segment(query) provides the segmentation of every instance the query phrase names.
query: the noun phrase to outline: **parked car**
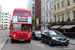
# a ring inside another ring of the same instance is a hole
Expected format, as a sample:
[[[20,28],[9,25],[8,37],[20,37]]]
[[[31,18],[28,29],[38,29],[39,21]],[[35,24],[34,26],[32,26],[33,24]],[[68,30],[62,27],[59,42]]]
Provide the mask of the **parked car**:
[[[42,33],[41,38],[41,42],[45,42],[43,41],[49,42],[47,43],[51,46],[58,45],[65,45],[67,47],[69,43],[69,38],[68,38],[65,36],[60,32],[56,30],[44,30]]]
[[[32,39],[41,39],[41,31],[32,31]]]

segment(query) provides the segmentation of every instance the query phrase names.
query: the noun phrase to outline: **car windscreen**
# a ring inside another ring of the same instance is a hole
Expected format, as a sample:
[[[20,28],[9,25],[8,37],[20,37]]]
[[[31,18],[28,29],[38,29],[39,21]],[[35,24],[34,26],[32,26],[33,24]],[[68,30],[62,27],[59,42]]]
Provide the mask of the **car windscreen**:
[[[14,24],[14,30],[21,30],[21,24]]]
[[[35,31],[36,34],[41,34],[41,31]]]
[[[50,35],[62,35],[62,33],[58,31],[49,31]]]
[[[30,16],[30,12],[24,11],[23,15]]]
[[[15,15],[22,15],[22,11],[15,11]]]

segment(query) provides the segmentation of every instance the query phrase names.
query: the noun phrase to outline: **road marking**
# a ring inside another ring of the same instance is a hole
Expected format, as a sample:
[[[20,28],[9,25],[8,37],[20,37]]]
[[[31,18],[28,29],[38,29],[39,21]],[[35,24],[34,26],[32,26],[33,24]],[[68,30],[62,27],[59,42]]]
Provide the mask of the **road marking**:
[[[30,42],[37,46],[45,47],[44,46],[44,44],[37,42]]]
[[[74,49],[74,46],[69,46],[64,49]]]
[[[74,46],[75,46],[75,45],[71,44],[68,45]]]
[[[55,49],[75,49],[75,46],[73,46],[69,45],[68,47],[64,46],[55,46]]]
[[[34,43],[37,47],[38,46],[44,47],[44,44]]]

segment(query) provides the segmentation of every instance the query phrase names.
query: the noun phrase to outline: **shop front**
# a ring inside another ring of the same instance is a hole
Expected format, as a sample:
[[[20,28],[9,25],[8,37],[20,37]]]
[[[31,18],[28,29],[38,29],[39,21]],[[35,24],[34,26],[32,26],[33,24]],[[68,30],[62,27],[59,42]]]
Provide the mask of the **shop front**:
[[[65,35],[69,37],[75,37],[75,21],[66,21],[68,22],[63,22],[53,23],[51,27],[50,26],[50,30],[57,30],[61,32]]]

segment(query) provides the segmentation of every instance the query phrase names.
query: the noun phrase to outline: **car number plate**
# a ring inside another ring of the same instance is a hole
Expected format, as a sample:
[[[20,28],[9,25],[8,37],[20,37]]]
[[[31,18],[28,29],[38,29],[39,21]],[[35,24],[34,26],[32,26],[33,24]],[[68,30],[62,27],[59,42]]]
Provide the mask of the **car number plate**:
[[[24,41],[24,39],[19,40],[22,41]]]
[[[66,41],[62,41],[60,42],[64,42]]]

